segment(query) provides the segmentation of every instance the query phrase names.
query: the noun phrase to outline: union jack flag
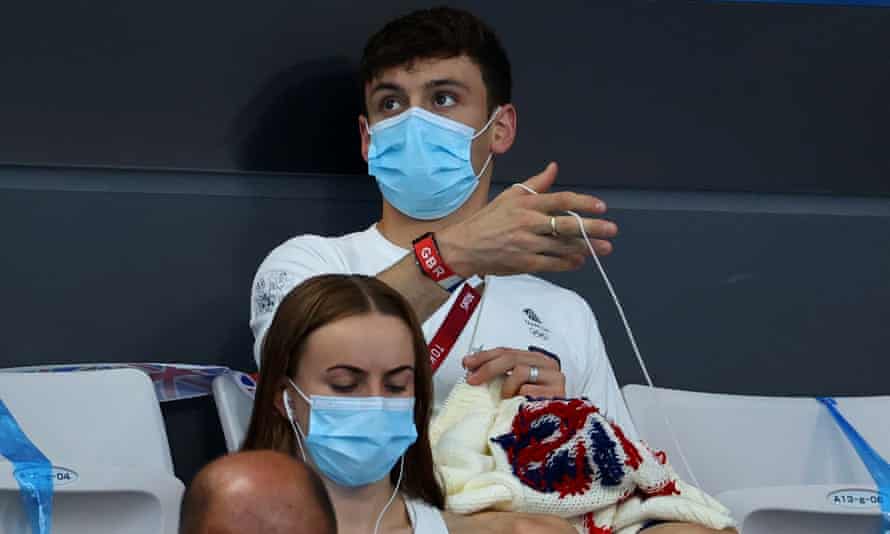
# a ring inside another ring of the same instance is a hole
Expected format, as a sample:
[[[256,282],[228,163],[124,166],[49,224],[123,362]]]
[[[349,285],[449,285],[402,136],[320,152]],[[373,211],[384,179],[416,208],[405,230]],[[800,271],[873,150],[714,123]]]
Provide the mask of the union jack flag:
[[[207,395],[210,391],[213,379],[228,372],[228,368],[220,366],[201,366],[148,363],[130,364],[130,365],[147,373],[154,383],[158,399],[162,402],[185,399]]]
[[[19,368],[18,370],[22,372],[56,373],[72,372],[77,371],[89,371],[113,369],[128,367],[128,364],[88,364],[86,365],[53,365],[29,368]]]
[[[1,372],[63,373],[126,368],[138,369],[148,374],[154,385],[158,400],[162,402],[192,398],[211,394],[211,382],[218,376],[231,372],[250,378],[250,375],[233,371],[223,366],[213,366],[163,363],[94,363],[90,364],[61,364],[20,367],[0,369]],[[253,398],[253,390],[249,390],[248,394]],[[254,390],[256,382],[254,377],[253,382]],[[239,386],[243,385],[239,379]]]

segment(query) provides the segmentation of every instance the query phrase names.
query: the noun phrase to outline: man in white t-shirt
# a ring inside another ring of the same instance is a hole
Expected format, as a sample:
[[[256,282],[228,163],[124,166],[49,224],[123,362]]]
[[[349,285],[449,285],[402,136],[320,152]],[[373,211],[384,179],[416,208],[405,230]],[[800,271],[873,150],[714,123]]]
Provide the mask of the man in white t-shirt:
[[[511,148],[517,131],[517,113],[511,102],[511,72],[506,55],[493,31],[472,14],[449,7],[417,11],[390,22],[368,40],[361,65],[366,113],[358,117],[362,154],[383,195],[381,219],[368,229],[340,237],[297,236],[273,250],[258,269],[253,285],[250,323],[256,339],[254,350],[259,366],[263,339],[281,299],[304,279],[326,273],[355,273],[375,276],[401,293],[419,316],[434,360],[435,411],[459,379],[478,385],[507,374],[501,393],[505,398],[517,395],[589,397],[633,439],[637,436],[620,392],[592,311],[580,295],[525,273],[564,271],[581,267],[589,253],[575,218],[564,213],[569,210],[581,213],[585,231],[597,255],[609,254],[617,226],[599,218],[606,211],[605,204],[595,197],[568,192],[548,193],[558,173],[555,163],[488,202],[494,156],[503,154]],[[571,526],[555,518],[494,513],[469,516],[466,525],[452,525],[454,532],[575,532]],[[646,524],[647,533],[712,533],[711,529],[683,523]]]
[[[251,316],[258,365],[264,337],[280,300],[302,280],[324,273],[356,273],[377,276],[405,296],[419,316],[434,355],[444,355],[435,373],[435,410],[439,407],[456,381],[466,375],[469,383],[483,383],[506,373],[503,396],[586,396],[635,436],[591,309],[579,295],[524,273],[568,270],[580,267],[589,253],[575,218],[565,214],[566,209],[593,216],[604,214],[605,205],[595,197],[570,193],[547,193],[558,173],[554,162],[524,184],[539,194],[512,187],[488,203],[494,156],[508,152],[516,136],[517,116],[511,101],[511,72],[506,54],[491,29],[471,14],[457,9],[421,10],[390,22],[367,42],[361,65],[366,113],[358,118],[362,154],[383,195],[381,220],[364,231],[333,238],[305,235],[293,238],[273,250],[260,267],[254,281]],[[461,281],[484,277],[483,296],[465,323],[443,329],[457,335],[435,337],[456,300],[467,298]],[[616,225],[604,220],[584,217],[585,229],[599,255],[610,253]]]
[[[445,354],[435,376],[435,410],[462,376],[475,385],[507,373],[502,395],[586,396],[635,436],[593,314],[586,302],[575,293],[524,273],[568,270],[580,267],[589,253],[575,219],[564,212],[569,209],[586,216],[601,216],[607,208],[598,198],[568,192],[547,193],[558,173],[555,162],[523,183],[539,195],[520,188],[509,188],[488,203],[494,156],[508,152],[517,134],[517,113],[511,102],[511,72],[506,54],[492,30],[475,16],[461,10],[441,8],[415,12],[390,22],[367,42],[361,65],[366,113],[358,118],[362,154],[383,195],[381,220],[366,230],[340,237],[298,236],[274,249],[261,265],[254,280],[251,316],[258,365],[263,339],[281,299],[302,280],[324,273],[356,273],[376,276],[399,291],[417,312],[434,355]],[[612,222],[584,216],[585,229],[598,255],[608,254],[617,228]],[[461,282],[485,280],[471,313],[436,336],[457,299],[470,299]]]

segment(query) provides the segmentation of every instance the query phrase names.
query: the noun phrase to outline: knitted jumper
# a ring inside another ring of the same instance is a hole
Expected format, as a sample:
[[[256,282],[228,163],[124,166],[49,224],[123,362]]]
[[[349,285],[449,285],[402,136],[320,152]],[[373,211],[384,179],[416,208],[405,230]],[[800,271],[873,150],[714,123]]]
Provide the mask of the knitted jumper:
[[[459,513],[471,513],[486,509],[557,515],[569,519],[581,534],[636,534],[648,520],[681,521],[695,523],[719,530],[734,525],[728,509],[700,490],[679,480],[667,461],[666,455],[625,437],[620,427],[605,418],[593,403],[585,399],[538,399],[519,397],[504,400],[500,398],[502,380],[497,380],[485,386],[471,386],[463,382],[457,384],[429,429],[435,462],[444,482],[447,509]]]

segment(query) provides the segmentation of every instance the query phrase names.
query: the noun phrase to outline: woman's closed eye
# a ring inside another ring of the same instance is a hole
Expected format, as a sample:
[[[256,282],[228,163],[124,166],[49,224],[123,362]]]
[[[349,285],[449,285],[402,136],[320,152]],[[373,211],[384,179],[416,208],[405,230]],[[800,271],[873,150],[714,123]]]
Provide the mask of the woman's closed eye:
[[[358,386],[358,383],[344,384],[335,384],[333,383],[328,385],[332,390],[338,393],[350,393],[356,390]]]
[[[398,394],[403,393],[407,391],[408,387],[407,385],[390,384],[386,384],[385,387],[386,390],[391,393]]]

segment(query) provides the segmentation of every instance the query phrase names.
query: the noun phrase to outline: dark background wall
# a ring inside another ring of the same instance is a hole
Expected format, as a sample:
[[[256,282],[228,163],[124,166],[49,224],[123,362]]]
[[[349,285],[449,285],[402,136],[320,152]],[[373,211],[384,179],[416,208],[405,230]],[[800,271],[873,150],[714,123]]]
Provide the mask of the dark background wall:
[[[562,164],[564,183],[633,188],[854,193],[890,193],[886,144],[890,130],[890,8],[675,1],[559,1],[555,2],[451,2],[474,10],[497,29],[513,60],[521,130],[513,153],[502,162],[498,177],[526,176],[553,158]],[[134,5],[105,0],[87,2],[29,2],[6,8],[0,18],[0,161],[273,171],[362,173],[363,167],[356,145],[359,99],[352,73],[365,40],[388,19],[431,1],[311,1],[267,0],[258,5],[200,0],[184,3],[170,0]]]
[[[624,302],[655,381],[665,386],[724,392],[794,395],[886,394],[890,255],[890,156],[886,147],[890,126],[890,8],[669,2],[562,2],[553,6],[486,3],[473,8],[496,27],[513,57],[521,129],[516,147],[496,164],[501,184],[532,174],[553,158],[561,163],[561,187],[600,194],[623,231],[605,264]],[[355,117],[359,107],[352,71],[364,40],[380,23],[418,3],[275,2],[254,6],[197,2],[126,6],[104,2],[17,6],[0,17],[0,202],[0,296],[0,366],[103,361],[161,361],[222,364],[245,370],[252,366],[248,318],[250,281],[265,253],[292,235],[309,232],[332,235],[364,227],[377,217],[379,198],[358,157]],[[224,447],[210,398],[164,404],[177,473],[185,480]],[[597,273],[589,265],[584,271],[552,277],[586,296],[598,315],[620,382],[643,380]]]

